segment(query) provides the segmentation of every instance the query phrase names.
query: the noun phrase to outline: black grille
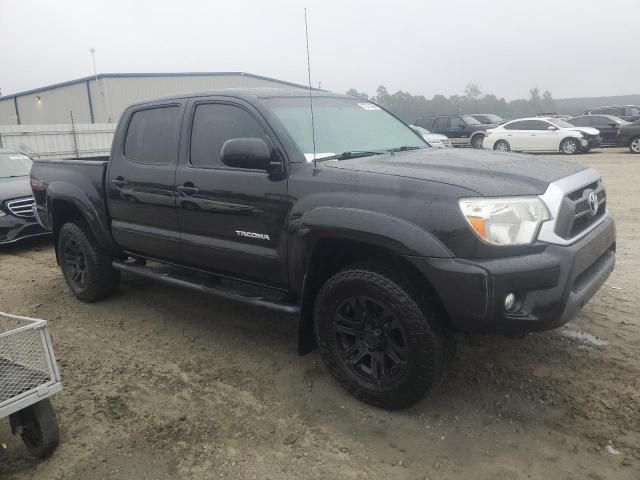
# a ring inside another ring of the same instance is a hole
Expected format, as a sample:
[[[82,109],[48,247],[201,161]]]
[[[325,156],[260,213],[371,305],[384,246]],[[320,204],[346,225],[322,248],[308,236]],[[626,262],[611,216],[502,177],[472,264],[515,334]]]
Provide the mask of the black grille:
[[[601,218],[606,213],[606,194],[601,181],[599,181],[569,193],[563,200],[556,224],[555,233],[559,236],[567,240],[575,237],[587,229]],[[598,201],[598,207],[595,214],[592,213],[589,201],[589,195],[595,191]]]

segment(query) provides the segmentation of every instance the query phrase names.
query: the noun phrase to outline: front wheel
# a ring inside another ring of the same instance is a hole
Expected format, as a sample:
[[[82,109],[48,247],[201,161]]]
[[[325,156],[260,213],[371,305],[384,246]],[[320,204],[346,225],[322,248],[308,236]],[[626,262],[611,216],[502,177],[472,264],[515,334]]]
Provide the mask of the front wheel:
[[[639,136],[632,139],[631,140],[629,144],[629,149],[631,152],[636,154],[640,154],[640,136]]]
[[[494,144],[494,150],[502,152],[509,152],[511,149],[509,143],[504,140],[500,140]]]
[[[476,149],[482,149],[483,147],[483,141],[485,136],[481,134],[477,134],[471,138],[471,146]]]
[[[570,155],[576,154],[579,150],[579,145],[577,140],[572,138],[568,138],[563,141],[560,146],[560,149],[563,154]]]
[[[120,272],[112,268],[112,257],[103,249],[99,245],[87,227],[84,223],[69,223],[63,225],[59,231],[57,244],[59,261],[67,284],[75,296],[83,302],[93,302],[109,296],[117,289],[120,277]]]
[[[369,404],[388,409],[395,409],[407,407],[419,401],[443,376],[449,355],[452,351],[453,338],[437,328],[439,321],[429,307],[416,295],[410,294],[411,289],[400,276],[386,270],[365,266],[350,268],[337,273],[324,284],[317,297],[314,313],[314,329],[322,357],[331,372],[341,385],[357,398]]]

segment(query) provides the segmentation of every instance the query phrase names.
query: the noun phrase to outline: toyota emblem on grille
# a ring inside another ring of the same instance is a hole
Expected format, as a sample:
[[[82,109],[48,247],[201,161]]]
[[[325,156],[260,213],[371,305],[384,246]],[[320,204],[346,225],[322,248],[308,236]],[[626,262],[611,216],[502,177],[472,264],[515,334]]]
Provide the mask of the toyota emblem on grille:
[[[590,213],[592,217],[596,215],[598,211],[599,207],[599,203],[597,194],[595,192],[591,192],[588,197],[588,203],[590,211]]]

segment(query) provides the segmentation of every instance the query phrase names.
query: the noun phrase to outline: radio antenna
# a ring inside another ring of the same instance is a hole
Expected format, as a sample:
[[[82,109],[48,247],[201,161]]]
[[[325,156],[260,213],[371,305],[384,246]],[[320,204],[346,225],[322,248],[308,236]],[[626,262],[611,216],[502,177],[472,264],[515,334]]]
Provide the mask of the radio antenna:
[[[311,76],[310,61],[309,40],[308,29],[307,14],[307,10],[308,9],[304,8],[305,24],[306,44],[307,60],[308,74],[309,96],[310,106],[312,135],[313,149],[313,154],[314,166],[316,166],[316,145],[315,136],[314,119],[313,100],[312,93]]]

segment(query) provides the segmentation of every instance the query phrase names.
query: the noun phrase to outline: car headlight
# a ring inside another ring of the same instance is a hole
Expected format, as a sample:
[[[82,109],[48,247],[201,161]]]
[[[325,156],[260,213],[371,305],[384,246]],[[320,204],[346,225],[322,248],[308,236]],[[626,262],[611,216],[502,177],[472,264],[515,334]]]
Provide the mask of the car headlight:
[[[522,245],[532,243],[536,238],[541,224],[552,218],[545,204],[537,197],[504,197],[502,198],[465,198],[459,200],[459,206],[464,216],[474,232],[483,240],[494,245]]]

